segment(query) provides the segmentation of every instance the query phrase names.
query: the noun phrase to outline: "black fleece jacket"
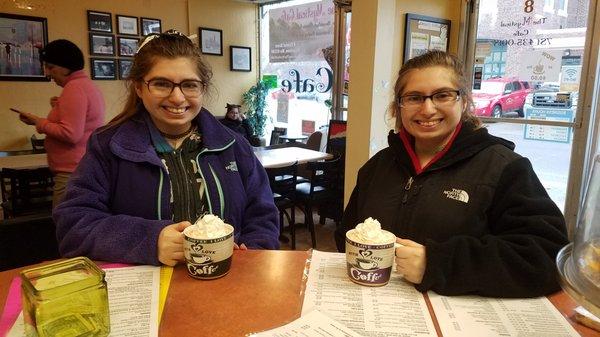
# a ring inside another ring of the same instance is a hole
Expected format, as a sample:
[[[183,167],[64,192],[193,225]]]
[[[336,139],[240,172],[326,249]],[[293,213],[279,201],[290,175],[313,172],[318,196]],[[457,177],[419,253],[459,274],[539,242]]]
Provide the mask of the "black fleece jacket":
[[[389,147],[379,152],[360,169],[357,183],[344,214],[341,227],[336,230],[336,240],[339,250],[344,251],[344,233],[369,217],[377,218],[385,229],[389,230],[399,237],[409,239],[425,245],[427,264],[422,282],[414,286],[420,291],[432,290],[443,295],[473,294],[497,297],[532,297],[546,295],[558,290],[555,258],[560,248],[568,243],[564,217],[547,193],[534,172],[529,160],[513,152],[514,144],[506,140],[489,135],[486,128],[474,129],[472,125],[465,123],[446,154],[417,175],[407,151],[397,134],[390,132],[388,137]]]

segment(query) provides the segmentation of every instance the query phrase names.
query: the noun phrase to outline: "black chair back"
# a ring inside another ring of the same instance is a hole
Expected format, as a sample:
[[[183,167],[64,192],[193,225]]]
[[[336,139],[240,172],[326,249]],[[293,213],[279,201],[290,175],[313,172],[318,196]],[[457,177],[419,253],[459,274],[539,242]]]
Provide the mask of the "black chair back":
[[[307,168],[311,171],[310,184],[310,189],[308,198],[313,200],[333,197],[335,193],[340,187],[340,169],[341,157],[335,157],[334,159],[325,161],[307,163]]]
[[[52,194],[53,178],[49,168],[25,169],[15,169],[3,168],[0,172],[0,188],[2,195],[2,205],[5,215],[12,218],[23,215],[42,213],[51,213],[52,207]]]
[[[16,268],[48,260],[59,258],[58,246],[55,231],[55,225],[50,215],[33,215],[0,221],[0,271]]]
[[[278,138],[281,136],[286,134],[287,132],[287,128],[274,127],[274,128],[271,134],[270,144],[268,145],[273,145],[278,144],[283,142]]]
[[[298,166],[296,161],[293,164],[285,166],[280,167],[268,168],[266,169],[272,191],[276,195],[275,200],[277,203],[277,199],[280,198],[295,199],[296,186],[297,170]]]
[[[321,146],[322,132],[318,131],[314,131],[308,138],[306,143],[306,147],[311,150],[318,151],[320,151]]]
[[[343,208],[343,178],[340,174],[341,161],[340,157],[336,157],[330,161],[311,162],[307,163],[307,167],[310,172],[310,180],[307,182],[297,183],[296,189],[298,204],[303,206],[306,222],[311,233],[312,248],[316,248],[316,237],[313,218],[313,210],[334,207],[337,209],[339,204]]]
[[[283,232],[284,226],[284,214],[288,220],[289,227],[291,232],[291,248],[295,250],[295,216],[296,194],[296,186],[297,172],[298,166],[296,161],[293,164],[285,166],[270,168],[266,168],[266,171],[269,178],[269,182],[273,193],[274,202],[279,211],[280,231]],[[291,209],[288,215],[286,209]]]

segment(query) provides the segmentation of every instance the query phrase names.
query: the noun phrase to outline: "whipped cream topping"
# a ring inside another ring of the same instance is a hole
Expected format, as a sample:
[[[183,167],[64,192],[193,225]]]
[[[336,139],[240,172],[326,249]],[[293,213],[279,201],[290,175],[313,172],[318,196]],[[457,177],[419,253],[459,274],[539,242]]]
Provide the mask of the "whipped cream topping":
[[[226,223],[217,216],[211,214],[207,214],[198,219],[194,225],[187,227],[184,231],[185,235],[197,239],[212,239],[221,237],[227,235],[231,232],[232,227]]]
[[[365,219],[363,223],[359,223],[353,231],[351,238],[354,240],[365,243],[372,243],[379,244],[392,242],[395,240],[395,236],[391,233],[385,230],[381,230],[381,225],[379,221],[370,217]]]

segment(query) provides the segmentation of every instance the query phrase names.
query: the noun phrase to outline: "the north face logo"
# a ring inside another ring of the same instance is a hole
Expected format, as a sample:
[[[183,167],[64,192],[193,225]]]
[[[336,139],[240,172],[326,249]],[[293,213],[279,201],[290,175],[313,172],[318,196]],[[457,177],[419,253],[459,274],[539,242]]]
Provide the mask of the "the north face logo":
[[[469,199],[469,196],[467,192],[463,190],[453,188],[452,191],[446,191],[442,192],[446,195],[447,198],[457,200],[466,203],[468,203]]]
[[[225,169],[231,171],[238,171],[237,163],[234,161],[233,161],[229,163],[230,164],[226,166]]]

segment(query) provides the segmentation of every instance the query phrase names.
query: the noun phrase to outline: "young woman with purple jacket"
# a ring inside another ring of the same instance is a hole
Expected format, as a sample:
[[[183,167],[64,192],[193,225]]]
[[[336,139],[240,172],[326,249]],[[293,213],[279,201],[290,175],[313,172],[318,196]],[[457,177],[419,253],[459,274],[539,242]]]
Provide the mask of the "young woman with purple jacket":
[[[201,106],[211,85],[212,72],[191,40],[175,31],[147,36],[137,51],[129,76],[129,96],[123,111],[99,131],[93,134],[88,144],[87,152],[68,184],[66,199],[54,212],[60,251],[66,257],[84,255],[93,259],[129,263],[174,265],[183,261],[183,230],[199,217],[208,213],[216,215],[235,227],[235,246],[240,249],[277,249],[279,232],[278,215],[265,171],[242,136],[230,131]]]

